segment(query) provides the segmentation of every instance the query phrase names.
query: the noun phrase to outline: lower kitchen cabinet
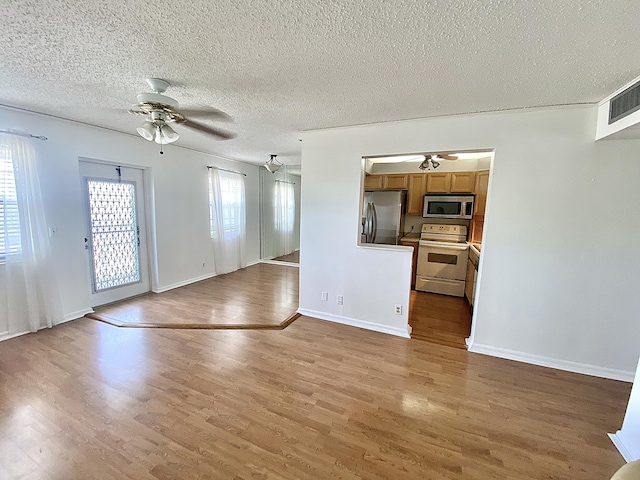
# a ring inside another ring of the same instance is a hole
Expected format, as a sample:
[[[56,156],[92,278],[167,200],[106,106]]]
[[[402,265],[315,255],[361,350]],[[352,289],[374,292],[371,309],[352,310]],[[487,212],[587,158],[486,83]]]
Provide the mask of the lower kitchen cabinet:
[[[472,307],[473,305],[473,297],[474,281],[475,267],[472,260],[468,258],[467,264],[467,268],[465,282],[465,296]]]
[[[416,274],[418,255],[418,249],[419,243],[410,241],[401,241],[401,245],[405,246],[409,246],[413,247],[412,262],[411,288],[415,290],[416,278]]]

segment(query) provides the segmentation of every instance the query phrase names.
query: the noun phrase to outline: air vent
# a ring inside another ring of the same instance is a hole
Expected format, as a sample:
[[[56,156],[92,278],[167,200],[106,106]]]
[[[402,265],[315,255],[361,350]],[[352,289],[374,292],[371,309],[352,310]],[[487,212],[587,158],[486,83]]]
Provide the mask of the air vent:
[[[640,109],[640,82],[638,82],[631,86],[610,100],[609,117],[608,123],[611,124]]]

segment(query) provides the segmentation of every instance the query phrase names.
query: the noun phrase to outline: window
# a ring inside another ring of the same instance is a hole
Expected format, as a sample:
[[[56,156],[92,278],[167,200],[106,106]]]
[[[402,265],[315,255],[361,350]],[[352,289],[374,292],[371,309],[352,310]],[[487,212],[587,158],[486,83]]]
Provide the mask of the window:
[[[6,262],[7,255],[21,254],[20,220],[18,211],[17,196],[13,163],[9,152],[7,148],[0,145],[0,263]]]
[[[244,215],[244,194],[243,179],[240,175],[220,170],[219,172],[221,207],[219,211],[221,212],[221,219],[216,222],[216,210],[213,180],[210,175],[209,180],[210,218],[210,232],[211,238],[216,238],[218,224],[222,224],[223,232],[222,239],[229,240],[239,237],[242,232],[242,227]]]
[[[293,184],[284,181],[276,180],[275,186],[274,217],[274,226],[277,232],[291,234],[293,233],[295,217],[295,201]]]

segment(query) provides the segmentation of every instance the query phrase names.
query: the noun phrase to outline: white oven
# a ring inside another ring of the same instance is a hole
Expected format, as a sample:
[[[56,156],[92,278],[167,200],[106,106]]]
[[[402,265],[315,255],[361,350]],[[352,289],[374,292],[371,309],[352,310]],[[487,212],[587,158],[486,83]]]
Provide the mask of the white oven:
[[[466,241],[466,226],[448,225],[430,225],[424,224],[422,230],[421,239],[419,243],[416,276],[416,290],[462,297],[464,295],[466,271],[469,251]],[[443,240],[432,240],[438,238]]]

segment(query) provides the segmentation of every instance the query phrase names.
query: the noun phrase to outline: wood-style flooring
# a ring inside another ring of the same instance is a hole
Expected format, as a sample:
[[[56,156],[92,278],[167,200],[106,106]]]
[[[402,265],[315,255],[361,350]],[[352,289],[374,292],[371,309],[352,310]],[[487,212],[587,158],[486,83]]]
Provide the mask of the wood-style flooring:
[[[452,347],[466,349],[465,339],[470,336],[471,322],[471,310],[466,298],[443,295],[412,290],[410,295],[409,322],[413,330],[410,337]]]
[[[294,263],[298,263],[300,262],[299,257],[300,259],[300,251],[298,250],[289,254],[285,255],[273,259],[271,260],[275,261]]]
[[[259,263],[227,274],[221,275],[158,294],[149,293],[119,302],[95,308],[95,313],[86,316],[122,327],[225,329],[236,328],[267,328],[282,329],[295,318],[298,305],[299,268],[283,265]]]
[[[0,477],[4,479],[82,480],[255,479],[519,479],[607,479],[625,462],[605,434],[620,429],[632,385],[494,358],[412,339],[405,339],[301,316],[285,330],[202,330],[124,329],[84,318],[39,332],[0,342]]]

